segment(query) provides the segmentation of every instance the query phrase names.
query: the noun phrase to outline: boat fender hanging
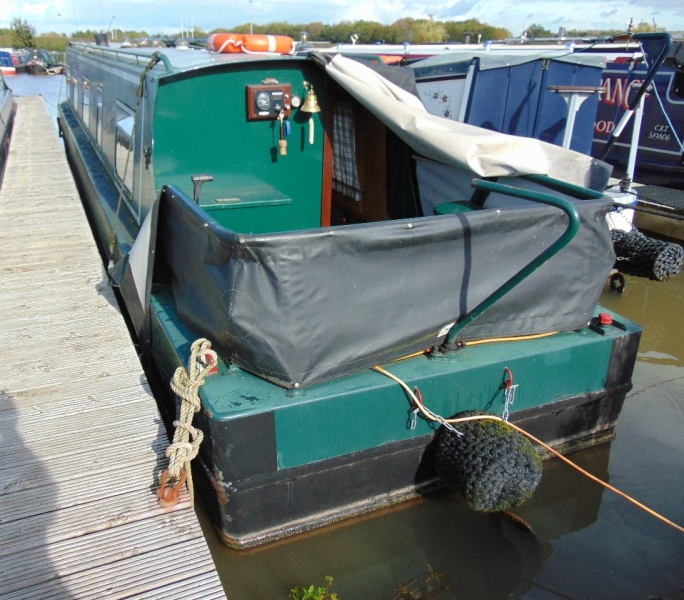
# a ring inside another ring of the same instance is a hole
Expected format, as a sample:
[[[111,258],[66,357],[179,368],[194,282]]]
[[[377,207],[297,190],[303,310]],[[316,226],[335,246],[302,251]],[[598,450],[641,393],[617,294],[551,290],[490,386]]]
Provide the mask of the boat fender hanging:
[[[678,274],[682,268],[684,261],[684,249],[677,244],[649,238],[636,229],[629,232],[615,229],[610,231],[617,260],[614,267],[623,273],[658,281],[666,281]]]
[[[293,54],[295,45],[294,39],[287,36],[275,35],[249,34],[225,33],[216,33],[210,35],[207,40],[208,50],[218,53],[260,53]]]
[[[484,512],[505,511],[518,506],[531,497],[541,478],[542,466],[539,455],[529,440],[502,421],[475,420],[458,423],[458,433],[442,426],[434,437],[433,464],[436,472],[444,482],[460,491],[469,505],[475,510]],[[467,411],[454,416],[455,418],[487,414],[493,414],[482,411]]]

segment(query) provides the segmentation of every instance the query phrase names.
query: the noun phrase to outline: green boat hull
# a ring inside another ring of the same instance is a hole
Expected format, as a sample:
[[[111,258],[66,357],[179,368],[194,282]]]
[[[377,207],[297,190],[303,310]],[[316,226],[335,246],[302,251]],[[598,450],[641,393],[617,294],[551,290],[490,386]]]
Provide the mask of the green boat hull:
[[[299,391],[281,388],[221,361],[218,374],[208,377],[200,391],[203,409],[194,422],[206,435],[196,463],[200,491],[223,543],[233,548],[247,548],[400,502],[441,486],[430,463],[434,426],[419,418],[412,430],[410,402],[400,386],[374,370],[351,375]],[[421,392],[428,408],[445,417],[467,410],[487,410],[502,414],[504,372],[509,367],[520,387],[511,414],[511,420],[560,451],[567,452],[610,440],[626,394],[631,388],[631,377],[641,332],[640,327],[616,315],[613,326],[589,328],[533,340],[474,345],[439,361],[420,355],[384,367]],[[170,289],[161,286],[152,292],[152,358],[164,381],[168,381],[177,367],[186,363],[195,334],[178,319]],[[166,421],[175,419],[175,401],[166,396]]]

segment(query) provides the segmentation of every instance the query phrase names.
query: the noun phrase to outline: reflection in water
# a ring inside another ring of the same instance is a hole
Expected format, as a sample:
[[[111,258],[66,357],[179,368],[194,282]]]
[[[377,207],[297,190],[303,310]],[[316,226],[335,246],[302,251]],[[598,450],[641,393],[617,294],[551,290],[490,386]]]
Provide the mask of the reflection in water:
[[[441,580],[449,589],[433,592],[434,598],[521,598],[535,586],[534,577],[554,552],[552,541],[595,523],[599,512],[603,489],[557,461],[546,465],[541,483],[531,500],[515,511],[533,527],[535,534],[523,531],[501,515],[474,513],[457,493],[441,492],[399,507],[345,524],[335,526],[248,552],[235,552],[222,547],[214,535],[208,539],[228,596],[243,599],[286,598],[289,586],[319,583],[327,573],[335,578],[334,589],[342,599],[389,600],[396,597],[397,590],[411,582],[423,583],[431,568],[444,575]],[[575,458],[584,468],[607,480],[610,444],[593,450],[576,453]]]
[[[684,278],[680,276],[666,282],[655,282],[640,278],[628,277],[625,291],[621,294],[612,290],[604,292],[601,298],[601,303],[608,308],[628,317],[641,325],[644,330],[640,345],[639,358],[649,362],[653,360],[684,367],[684,345],[681,338],[684,333],[684,321],[681,314],[684,309]]]

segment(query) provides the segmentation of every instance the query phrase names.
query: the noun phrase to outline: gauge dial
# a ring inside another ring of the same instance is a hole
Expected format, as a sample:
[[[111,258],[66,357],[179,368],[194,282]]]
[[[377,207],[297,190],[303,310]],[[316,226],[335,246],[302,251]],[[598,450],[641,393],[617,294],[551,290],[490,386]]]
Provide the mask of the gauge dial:
[[[264,92],[259,92],[255,98],[255,102],[257,107],[259,111],[267,111],[271,108],[272,102],[272,97],[270,93]]]
[[[294,108],[298,108],[301,104],[301,97],[296,94],[292,96],[291,101],[291,106]]]

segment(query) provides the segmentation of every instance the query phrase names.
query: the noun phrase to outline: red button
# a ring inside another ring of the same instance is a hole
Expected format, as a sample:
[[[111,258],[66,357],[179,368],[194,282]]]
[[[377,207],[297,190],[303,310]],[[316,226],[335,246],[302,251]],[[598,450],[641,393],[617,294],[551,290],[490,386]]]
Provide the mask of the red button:
[[[612,324],[613,320],[612,316],[608,313],[604,312],[600,312],[598,317],[598,321],[599,325],[603,326],[607,326]]]

